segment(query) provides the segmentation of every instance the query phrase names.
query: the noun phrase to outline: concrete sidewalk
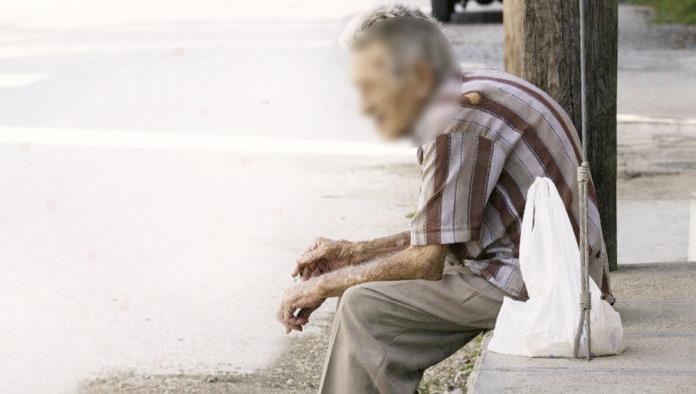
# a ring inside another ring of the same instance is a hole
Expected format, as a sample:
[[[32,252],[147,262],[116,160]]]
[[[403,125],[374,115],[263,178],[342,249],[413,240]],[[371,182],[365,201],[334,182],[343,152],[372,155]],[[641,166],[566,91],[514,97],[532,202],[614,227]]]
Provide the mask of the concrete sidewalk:
[[[618,297],[616,306],[623,320],[627,349],[619,356],[597,358],[592,361],[560,359],[532,359],[524,357],[507,356],[484,350],[469,381],[469,393],[693,393],[696,389],[696,293],[696,263],[659,263],[655,264],[624,265],[612,276],[614,293]]]

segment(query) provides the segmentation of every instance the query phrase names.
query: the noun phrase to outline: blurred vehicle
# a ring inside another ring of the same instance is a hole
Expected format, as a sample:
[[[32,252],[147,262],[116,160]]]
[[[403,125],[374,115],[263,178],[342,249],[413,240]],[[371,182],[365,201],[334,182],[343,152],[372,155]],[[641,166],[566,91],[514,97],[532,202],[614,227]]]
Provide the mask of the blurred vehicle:
[[[459,3],[465,8],[469,0],[431,0],[431,5],[433,17],[442,22],[450,22],[452,14],[454,14],[456,4]],[[471,0],[476,2],[481,5],[487,5],[493,3],[494,1],[498,1],[502,2],[504,0]]]

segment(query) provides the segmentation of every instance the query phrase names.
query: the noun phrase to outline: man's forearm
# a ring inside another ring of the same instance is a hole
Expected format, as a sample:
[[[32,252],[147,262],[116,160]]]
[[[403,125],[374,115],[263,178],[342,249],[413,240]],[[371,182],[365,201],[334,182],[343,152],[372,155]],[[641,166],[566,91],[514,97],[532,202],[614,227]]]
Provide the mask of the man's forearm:
[[[326,274],[316,278],[323,297],[339,296],[348,288],[365,282],[416,279],[439,280],[442,276],[446,251],[446,246],[423,246],[421,247],[411,247],[388,257],[364,264],[346,267]]]
[[[410,246],[410,232],[404,232],[368,241],[355,242],[353,245],[353,256],[351,260],[352,264],[359,264],[366,261],[404,250]]]

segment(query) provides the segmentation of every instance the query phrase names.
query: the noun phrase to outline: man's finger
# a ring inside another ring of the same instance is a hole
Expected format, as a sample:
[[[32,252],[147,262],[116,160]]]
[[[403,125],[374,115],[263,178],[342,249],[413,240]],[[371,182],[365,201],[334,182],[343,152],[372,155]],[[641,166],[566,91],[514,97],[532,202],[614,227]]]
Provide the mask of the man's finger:
[[[298,313],[295,320],[300,324],[306,324],[309,320],[310,315],[318,308],[302,308]],[[301,321],[303,321],[302,323],[299,323]]]
[[[325,257],[326,251],[326,247],[322,245],[309,252],[302,255],[296,260],[299,265],[306,265],[310,263],[314,262],[319,259]]]
[[[293,330],[302,332],[302,324],[296,321],[297,319],[293,314],[295,307],[285,308],[284,323],[286,326],[286,334],[289,334]]]
[[[286,334],[290,333],[292,330],[301,331],[302,331],[302,326],[300,323],[296,322],[296,318],[291,318],[290,321],[285,322],[284,324],[286,328]]]
[[[303,253],[304,254],[309,252],[312,250],[316,249],[321,243],[322,242],[320,238],[319,238],[317,239],[316,239],[307,247]]]
[[[311,278],[313,278],[321,275],[322,273],[321,269],[317,267],[315,267],[312,271],[310,277]]]
[[[285,316],[285,307],[282,303],[276,314],[276,318],[281,324],[286,325]]]
[[[309,317],[313,311],[317,309],[319,305],[316,306],[301,308],[297,314],[290,319],[289,323],[294,326],[297,326],[301,329],[298,331],[302,331],[302,326],[308,323]]]
[[[304,266],[298,263],[297,263],[294,269],[291,274],[292,277],[295,277],[301,273]]]
[[[287,322],[285,326],[286,328],[286,334],[288,334],[292,331],[294,330],[302,332],[302,325],[298,324],[293,321],[294,322]]]
[[[302,271],[302,281],[305,281],[311,278],[311,275],[315,268],[311,266],[307,266],[309,267],[304,267]]]
[[[294,277],[302,273],[303,268],[310,266],[315,264],[317,260],[323,258],[325,253],[324,248],[319,248],[304,254],[297,258],[295,268],[290,276]]]
[[[317,265],[315,264],[317,263],[312,263],[303,265],[298,263],[295,267],[291,275],[294,278],[298,276],[299,275],[300,276],[302,280],[307,280],[310,276],[312,271],[316,270]]]
[[[309,320],[310,315],[315,311],[322,305],[325,300],[320,300],[320,301],[314,304],[306,306],[300,309],[296,316],[297,321],[304,321],[303,325],[307,323]]]
[[[286,335],[293,329],[291,327],[285,319],[285,310],[284,306],[281,305],[281,307],[277,313],[276,315],[276,319],[284,326]]]
[[[309,320],[305,317],[300,317],[299,315],[291,319],[291,324],[297,326],[301,326],[307,323],[308,321]]]
[[[288,325],[290,319],[294,317],[293,313],[294,309],[287,305],[284,305],[283,308],[283,320],[284,324]]]

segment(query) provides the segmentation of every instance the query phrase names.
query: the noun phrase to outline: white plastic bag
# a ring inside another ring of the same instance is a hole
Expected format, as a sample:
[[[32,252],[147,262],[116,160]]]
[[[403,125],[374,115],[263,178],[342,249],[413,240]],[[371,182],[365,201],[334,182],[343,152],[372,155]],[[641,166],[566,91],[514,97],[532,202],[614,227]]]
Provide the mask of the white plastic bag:
[[[537,178],[528,191],[522,226],[519,262],[529,297],[526,302],[517,301],[506,297],[498,317],[494,333],[488,348],[494,352],[535,357],[573,357],[574,341],[580,317],[579,302],[581,290],[581,274],[579,249],[564,205],[553,183],[547,178]],[[602,300],[600,289],[590,277],[591,305],[591,348],[593,355],[604,355],[617,354],[624,350],[623,333],[620,315],[606,301]],[[585,354],[585,349],[581,349],[580,355]]]

